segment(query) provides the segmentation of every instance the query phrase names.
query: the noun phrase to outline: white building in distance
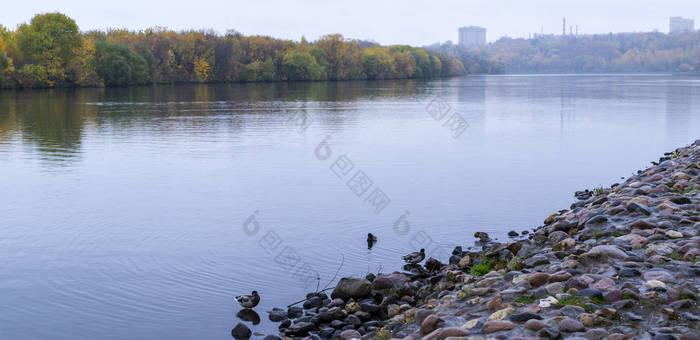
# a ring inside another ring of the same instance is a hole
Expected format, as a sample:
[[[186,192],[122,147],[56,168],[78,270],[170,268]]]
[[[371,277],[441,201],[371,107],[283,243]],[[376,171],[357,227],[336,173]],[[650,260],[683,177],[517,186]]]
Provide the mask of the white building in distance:
[[[468,47],[484,45],[486,44],[486,28],[478,27],[476,26],[460,27],[458,31],[459,39],[459,45],[463,47]]]
[[[694,30],[694,19],[687,19],[680,17],[670,17],[669,24],[669,33],[686,32],[690,32]]]

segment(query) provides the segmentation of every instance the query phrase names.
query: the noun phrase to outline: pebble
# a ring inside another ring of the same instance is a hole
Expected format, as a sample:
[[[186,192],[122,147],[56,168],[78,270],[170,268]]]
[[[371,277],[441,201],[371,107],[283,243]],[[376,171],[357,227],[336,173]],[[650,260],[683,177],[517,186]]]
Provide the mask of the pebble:
[[[559,323],[558,327],[559,331],[566,332],[579,332],[585,330],[585,329],[584,325],[580,322],[576,320],[574,320],[570,318],[566,318]]]
[[[505,330],[510,330],[518,326],[514,323],[509,321],[501,320],[491,320],[485,322],[482,328],[482,332],[486,334],[492,333]]]

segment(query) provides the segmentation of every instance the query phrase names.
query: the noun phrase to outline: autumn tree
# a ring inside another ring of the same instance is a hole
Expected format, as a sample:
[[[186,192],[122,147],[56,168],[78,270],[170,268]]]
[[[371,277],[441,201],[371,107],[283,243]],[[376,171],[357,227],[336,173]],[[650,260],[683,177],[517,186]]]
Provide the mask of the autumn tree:
[[[19,26],[16,33],[17,45],[21,55],[21,63],[28,67],[22,69],[26,76],[47,85],[52,85],[56,82],[60,83],[74,81],[67,77],[71,60],[78,54],[82,44],[82,39],[75,21],[60,13],[48,13],[34,16],[29,24],[23,24]]]

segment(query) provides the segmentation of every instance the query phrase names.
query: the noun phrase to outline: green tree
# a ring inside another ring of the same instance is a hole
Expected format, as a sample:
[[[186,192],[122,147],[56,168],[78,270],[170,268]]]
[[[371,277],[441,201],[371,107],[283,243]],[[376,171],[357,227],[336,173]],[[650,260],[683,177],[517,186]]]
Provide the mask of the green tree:
[[[290,50],[285,53],[282,62],[283,71],[287,80],[319,80],[322,73],[322,68],[317,63],[314,57],[309,52],[295,51]]]
[[[148,82],[149,69],[146,60],[128,47],[124,45],[106,42],[102,41],[95,44],[96,50],[97,72],[107,86],[116,85],[144,84]]]
[[[48,13],[34,16],[29,24],[23,24],[18,27],[16,34],[17,44],[20,51],[22,64],[33,64],[45,69],[49,83],[73,81],[75,79],[67,79],[69,63],[78,53],[82,44],[82,39],[75,21],[60,13]],[[29,68],[35,70],[39,68]]]

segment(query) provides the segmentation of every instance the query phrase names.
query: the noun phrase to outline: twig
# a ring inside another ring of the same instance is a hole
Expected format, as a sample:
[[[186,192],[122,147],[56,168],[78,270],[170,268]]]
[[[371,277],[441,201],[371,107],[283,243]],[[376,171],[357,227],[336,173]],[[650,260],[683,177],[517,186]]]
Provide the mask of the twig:
[[[341,262],[338,268],[333,277],[324,288],[322,291],[328,290],[327,289],[329,285],[333,282],[339,273],[339,272],[342,268],[344,264],[344,254],[341,253]]]
[[[304,302],[310,298],[305,298],[305,299],[298,301],[288,305],[287,308],[288,308],[297,304]],[[316,292],[317,293],[323,292],[332,289],[336,288],[334,287],[328,287],[330,288],[326,288],[320,291]]]

